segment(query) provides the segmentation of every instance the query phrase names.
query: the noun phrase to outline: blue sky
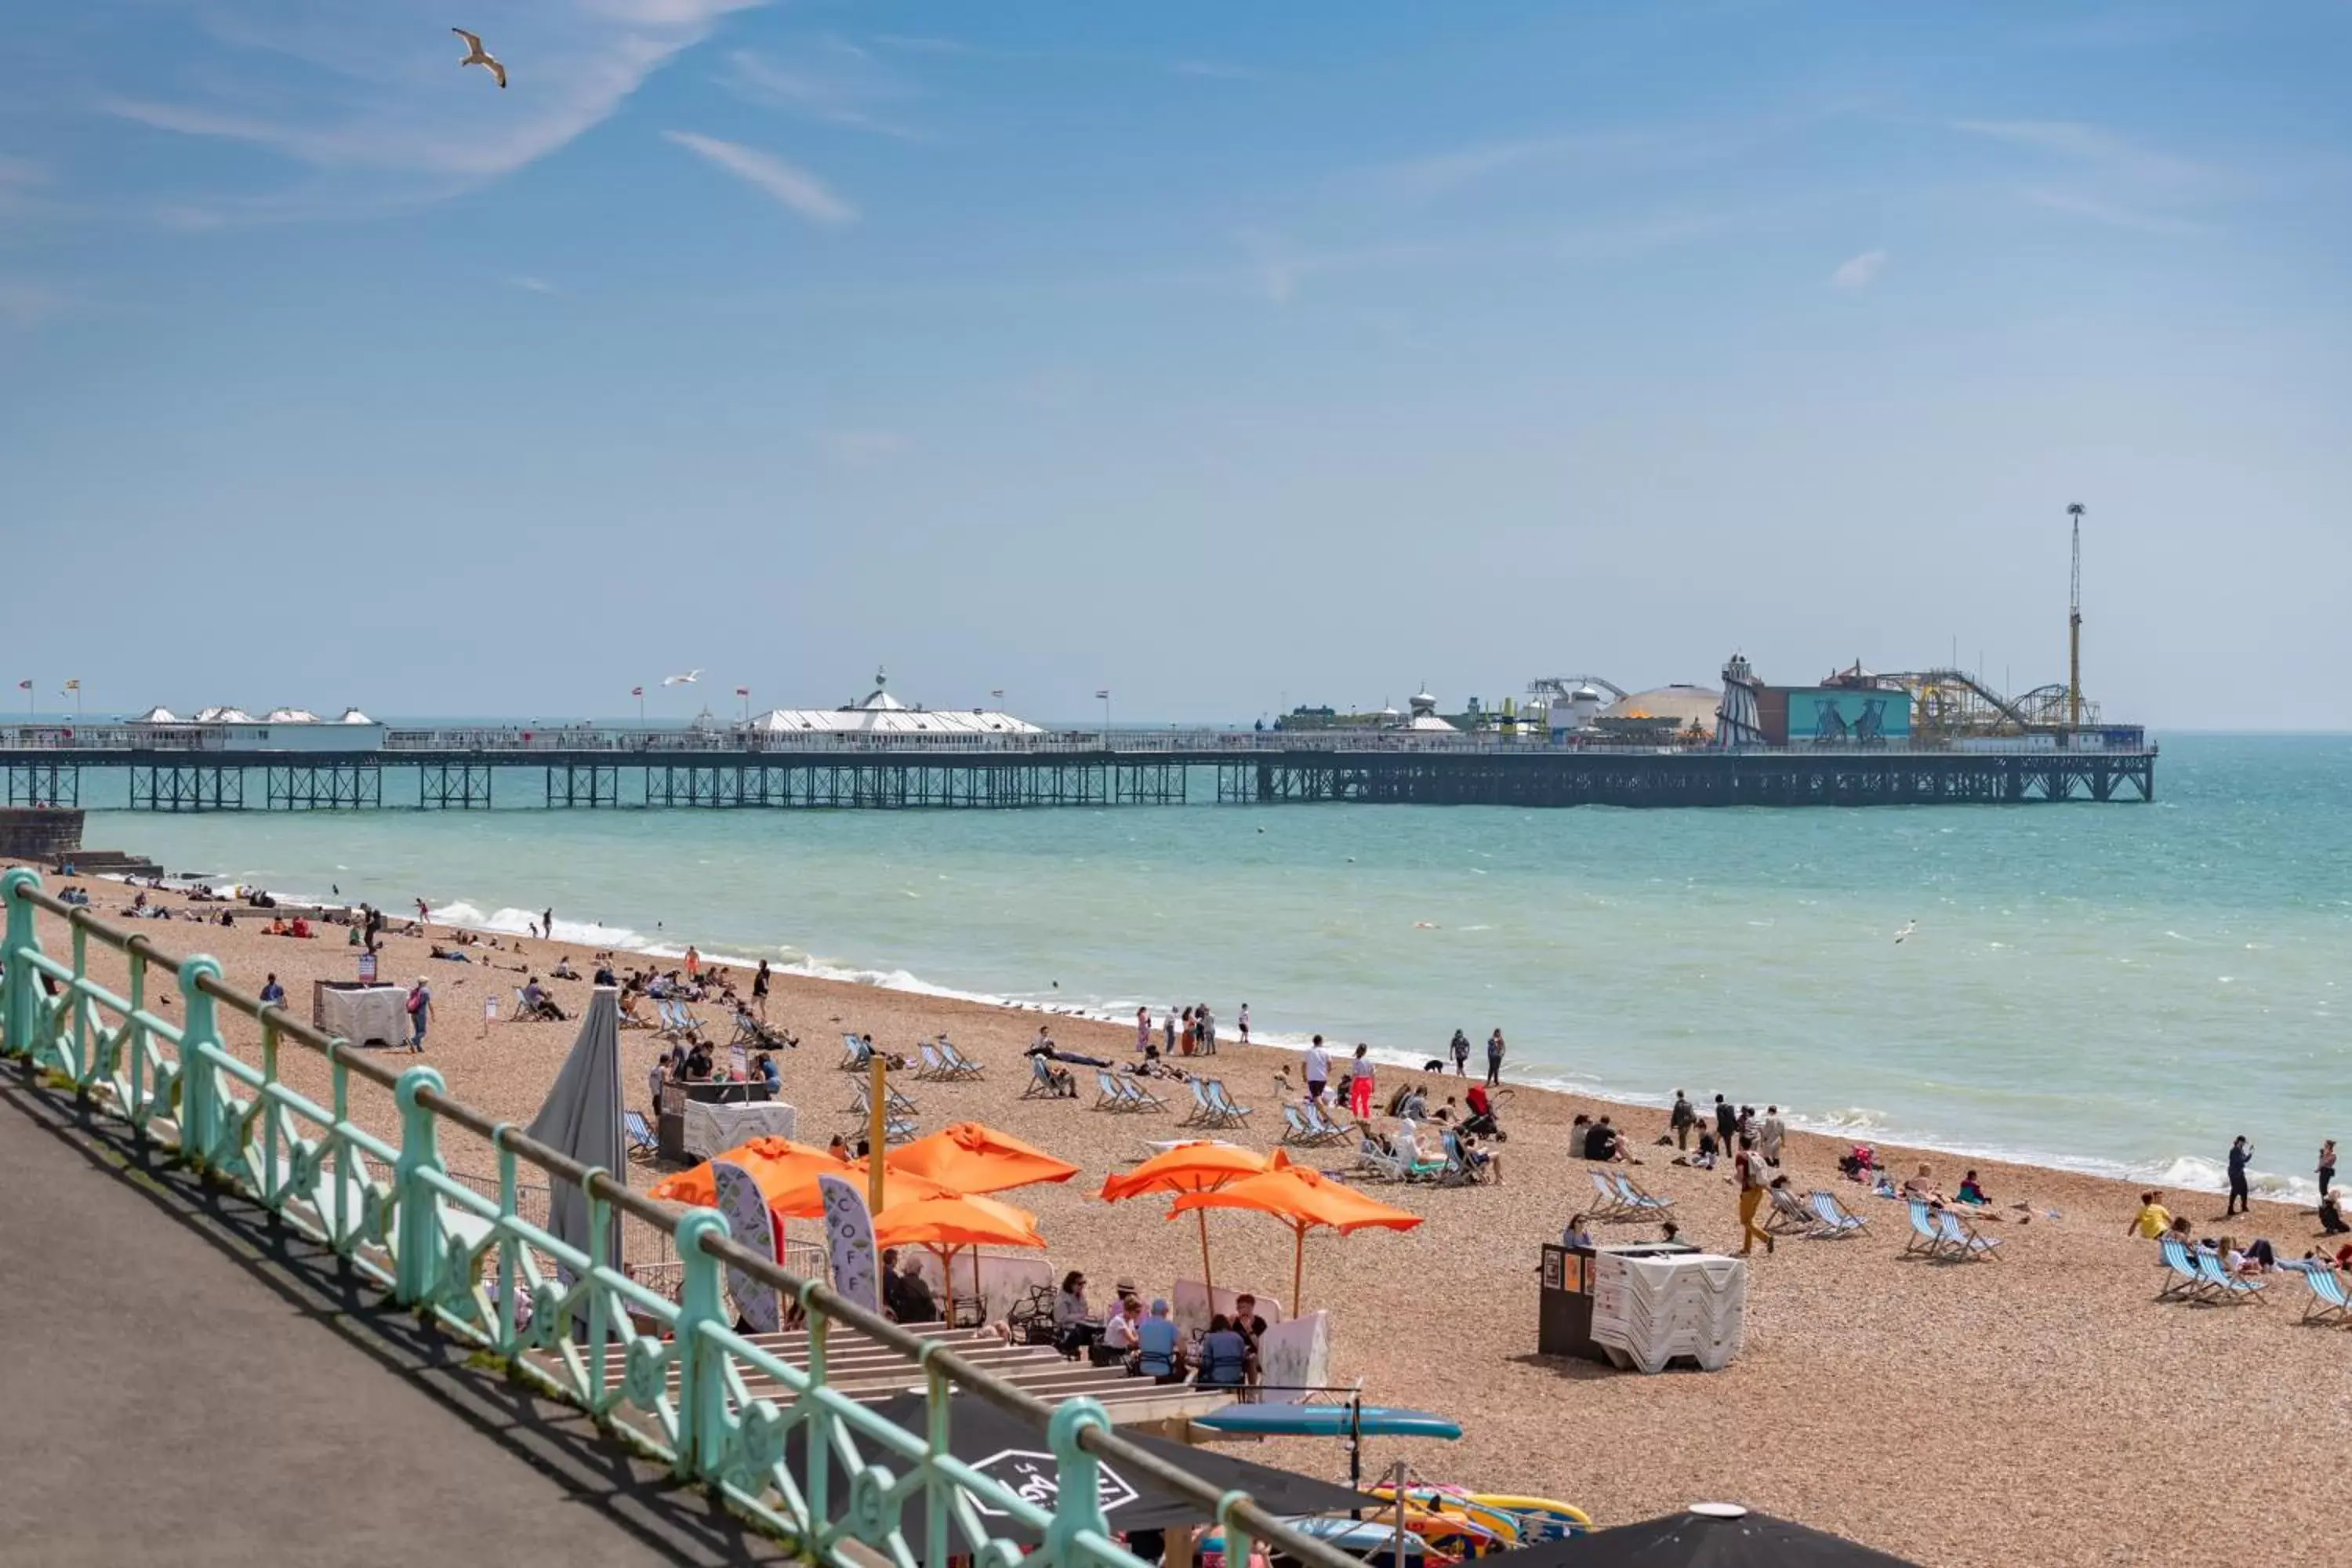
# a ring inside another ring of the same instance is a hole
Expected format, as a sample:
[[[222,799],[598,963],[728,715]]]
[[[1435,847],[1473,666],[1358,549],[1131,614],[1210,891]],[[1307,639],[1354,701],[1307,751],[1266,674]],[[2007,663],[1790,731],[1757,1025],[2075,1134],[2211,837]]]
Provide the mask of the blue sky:
[[[1706,681],[1737,647],[1773,680],[1963,660],[2020,688],[2064,675],[2065,503],[2086,503],[2086,683],[2111,714],[2181,727],[2352,726],[2344,584],[2352,574],[2352,5],[1864,4],[1104,5],[582,0],[92,0],[16,16],[0,73],[0,536],[14,604],[0,646],[6,680],[80,678],[94,710],[223,700],[404,712],[626,713],[628,688],[692,666],[770,704],[844,700],[883,662],[908,698],[1082,718],[1107,685],[1122,717],[1247,718],[1287,702],[1507,696],[1545,672]],[[480,32],[513,85],[461,68],[453,23]]]

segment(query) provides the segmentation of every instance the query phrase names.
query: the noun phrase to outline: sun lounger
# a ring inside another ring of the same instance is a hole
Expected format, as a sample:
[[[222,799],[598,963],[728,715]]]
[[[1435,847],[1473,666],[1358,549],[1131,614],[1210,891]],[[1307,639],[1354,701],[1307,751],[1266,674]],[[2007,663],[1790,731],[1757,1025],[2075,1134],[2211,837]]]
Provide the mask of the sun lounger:
[[[1821,1220],[1809,1205],[1789,1188],[1774,1186],[1767,1189],[1771,1212],[1765,1217],[1764,1227],[1768,1233],[1781,1236],[1811,1236],[1821,1228]]]
[[[1117,1081],[1131,1110],[1140,1112],[1166,1113],[1169,1108],[1166,1101],[1133,1077],[1119,1076]]]
[[[1612,1221],[1632,1217],[1632,1213],[1608,1173],[1597,1167],[1588,1167],[1588,1174],[1594,1191],[1594,1205],[1586,1211],[1588,1218],[1596,1221]]]
[[[1188,1085],[1193,1102],[1193,1107],[1181,1121],[1180,1125],[1206,1128],[1222,1125],[1222,1121],[1209,1098],[1203,1079],[1190,1079]]]
[[[1612,1173],[1615,1184],[1629,1214],[1642,1217],[1653,1217],[1669,1214],[1674,1207],[1672,1200],[1661,1198],[1645,1191],[1622,1172]]]
[[[864,1070],[867,1066],[872,1048],[856,1034],[845,1034],[842,1037],[844,1043],[844,1057],[837,1065],[844,1071]]]
[[[2200,1275],[2210,1289],[2209,1300],[2237,1304],[2251,1300],[2263,1300],[2263,1281],[2232,1274],[2224,1268],[2219,1257],[2200,1248],[2193,1255]]]
[[[1970,1224],[1951,1209],[1946,1208],[1940,1211],[1939,1229],[1954,1257],[1964,1258],[1997,1258],[2000,1239],[1981,1237]]]
[[[984,1078],[984,1067],[975,1059],[963,1056],[948,1037],[942,1034],[936,1042],[942,1059],[951,1077],[959,1080],[978,1081]]]
[[[1821,1224],[1815,1235],[1826,1237],[1845,1237],[1865,1234],[1868,1228],[1864,1220],[1845,1208],[1834,1194],[1825,1190],[1814,1190],[1809,1195],[1809,1204]]]
[[[1454,1131],[1447,1131],[1443,1137],[1447,1159],[1435,1176],[1438,1184],[1445,1186],[1484,1184],[1496,1179],[1490,1157],[1483,1158],[1474,1154]]]
[[[918,1079],[938,1080],[950,1076],[950,1070],[933,1044],[926,1041],[918,1044],[918,1053],[920,1065],[915,1075]]]
[[[1033,1067],[1030,1080],[1022,1092],[1021,1099],[1065,1098],[1064,1079],[1057,1079],[1047,1058],[1038,1056],[1031,1058]],[[1074,1082],[1066,1097],[1075,1099],[1076,1091]]]
[[[1932,1258],[1945,1256],[1950,1249],[1950,1243],[1942,1231],[1926,1199],[1906,1199],[1913,1236],[1906,1241],[1903,1252],[1906,1255],[1916,1252]]]
[[[1359,1135],[1354,1129],[1333,1121],[1320,1101],[1309,1100],[1300,1107],[1311,1131],[1318,1141],[1325,1142],[1343,1142]]]
[[[2302,1269],[2311,1293],[2301,1321],[2305,1323],[2325,1323],[2339,1327],[2352,1322],[2352,1295],[2348,1295],[2341,1279],[2333,1268],[2323,1260]]]
[[[2176,1300],[2193,1302],[2202,1300],[2211,1294],[2211,1289],[2186,1244],[2170,1235],[2159,1238],[2160,1258],[2168,1272],[2168,1279],[2159,1291],[2157,1300]]]

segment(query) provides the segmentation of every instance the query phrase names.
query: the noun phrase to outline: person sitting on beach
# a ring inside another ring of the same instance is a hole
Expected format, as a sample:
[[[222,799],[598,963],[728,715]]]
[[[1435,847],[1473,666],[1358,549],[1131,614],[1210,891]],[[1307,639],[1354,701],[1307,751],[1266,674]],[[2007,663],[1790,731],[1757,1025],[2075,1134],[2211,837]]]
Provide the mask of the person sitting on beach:
[[[1992,1202],[1984,1191],[1978,1180],[1978,1173],[1972,1168],[1965,1173],[1955,1199],[1958,1204],[1979,1207],[1990,1207]]]
[[[1161,1384],[1179,1383],[1187,1370],[1179,1330],[1171,1316],[1170,1303],[1164,1299],[1154,1298],[1148,1315],[1137,1328],[1138,1354],[1134,1369],[1136,1375],[1150,1376]]]
[[[2317,1216],[2324,1235],[2339,1235],[2352,1232],[2352,1226],[2346,1223],[2340,1210],[2341,1190],[2332,1189],[2320,1198],[2317,1207]]]
[[[296,939],[311,939],[314,933],[307,919],[298,915],[290,924],[289,934]]]
[[[1717,1163],[1718,1147],[1715,1135],[1711,1130],[1702,1124],[1699,1130],[1697,1150],[1690,1155],[1675,1157],[1674,1163],[1701,1170],[1713,1170]]]
[[[276,936],[285,936],[289,934],[289,928],[282,915],[273,919],[269,925],[266,928],[266,934]]]
[[[535,974],[530,977],[522,992],[522,1000],[526,1017],[552,1021],[564,1021],[565,1016]]]
[[[436,960],[452,961],[463,963],[470,963],[469,958],[465,953],[445,948],[437,943],[433,943],[429,950],[429,957]]]
[[[1569,1248],[1590,1248],[1593,1246],[1586,1214],[1580,1212],[1571,1215],[1562,1232],[1562,1246]]]
[[[568,955],[561,956],[557,963],[551,972],[551,977],[570,981],[576,981],[579,977],[577,972],[571,966]]]
[[[764,1085],[772,1096],[781,1092],[781,1073],[771,1053],[762,1051],[754,1058],[752,1064],[755,1079]]]
[[[1906,1180],[1902,1185],[1901,1195],[1907,1199],[1922,1199],[1939,1206],[1945,1202],[1941,1194],[1933,1184],[1931,1167],[1923,1162],[1917,1168],[1916,1175]]]
[[[1118,1310],[1106,1321],[1099,1343],[1103,1349],[1127,1358],[1138,1350],[1139,1342],[1139,1332],[1143,1321],[1140,1298],[1131,1292],[1120,1296]]]
[[[1428,1110],[1424,1095],[1417,1085],[1408,1085],[1401,1094],[1391,1114],[1400,1118],[1415,1121],[1428,1120]]]
[[[1256,1355],[1246,1335],[1237,1331],[1223,1313],[1212,1316],[1208,1330],[1199,1342],[1200,1365],[1196,1379],[1196,1386],[1218,1388],[1240,1388],[1245,1386],[1255,1373]]]
[[[1618,1135],[1609,1117],[1603,1116],[1588,1129],[1583,1157],[1591,1162],[1612,1163],[1623,1160],[1626,1156]]]
[[[2159,1191],[2150,1190],[2140,1194],[2141,1205],[2127,1226],[2126,1235],[2135,1235],[2143,1239],[2157,1239],[2174,1228],[2174,1217],[2161,1201],[2162,1194]]]

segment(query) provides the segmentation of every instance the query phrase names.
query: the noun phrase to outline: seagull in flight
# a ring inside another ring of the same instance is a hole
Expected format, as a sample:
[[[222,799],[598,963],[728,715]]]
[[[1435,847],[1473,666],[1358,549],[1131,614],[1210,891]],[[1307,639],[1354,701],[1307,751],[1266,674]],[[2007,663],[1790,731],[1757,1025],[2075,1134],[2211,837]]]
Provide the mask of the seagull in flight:
[[[685,673],[665,677],[662,681],[664,688],[682,684],[693,684],[698,682],[704,672],[702,668],[696,668]]]
[[[1917,925],[1916,920],[1913,920],[1907,922],[1895,935],[1894,940],[1896,944],[1900,944],[1905,942],[1907,937],[1916,931]]]
[[[453,27],[452,31],[467,44],[469,52],[460,62],[461,67],[478,65],[485,66],[495,78],[500,89],[504,89],[508,84],[507,71],[502,63],[484,50],[480,37],[464,29]]]

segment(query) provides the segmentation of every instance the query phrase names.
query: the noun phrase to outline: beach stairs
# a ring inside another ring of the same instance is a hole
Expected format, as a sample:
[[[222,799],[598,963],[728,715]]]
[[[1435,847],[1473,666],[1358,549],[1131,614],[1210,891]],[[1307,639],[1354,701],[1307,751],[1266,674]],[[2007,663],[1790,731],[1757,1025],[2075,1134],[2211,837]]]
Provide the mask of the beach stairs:
[[[1743,1344],[1748,1267],[1742,1259],[1706,1254],[1638,1257],[1602,1247],[1593,1260],[1592,1340],[1617,1368],[1655,1374],[1679,1360],[1709,1371],[1719,1370],[1736,1359]]]

